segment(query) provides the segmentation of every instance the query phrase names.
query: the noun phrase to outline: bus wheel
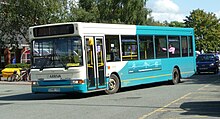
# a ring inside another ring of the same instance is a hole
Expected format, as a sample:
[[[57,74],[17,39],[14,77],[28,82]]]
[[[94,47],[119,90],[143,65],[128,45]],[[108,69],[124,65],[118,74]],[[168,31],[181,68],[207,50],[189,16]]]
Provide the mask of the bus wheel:
[[[119,79],[115,74],[112,74],[110,77],[108,84],[108,88],[105,92],[108,94],[112,94],[116,93],[119,89],[119,82],[120,84]]]
[[[176,68],[173,69],[172,78],[172,82],[174,85],[179,83],[180,81],[180,73],[178,69]]]

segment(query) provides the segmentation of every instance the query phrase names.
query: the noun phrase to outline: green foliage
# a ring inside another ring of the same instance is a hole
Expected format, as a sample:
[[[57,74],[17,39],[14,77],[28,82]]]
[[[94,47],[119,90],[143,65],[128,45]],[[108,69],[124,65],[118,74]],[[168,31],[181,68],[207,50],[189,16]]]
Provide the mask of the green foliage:
[[[67,21],[68,14],[67,1],[55,0],[7,0],[4,4],[0,4],[0,14],[1,12],[0,19],[0,39],[5,43],[14,44],[18,44],[17,38],[19,37],[23,37],[28,43],[28,27],[35,25],[45,24],[52,23],[63,22]]]
[[[78,6],[74,4],[71,5],[71,13],[70,20],[75,21],[85,22],[112,23],[137,24],[137,25],[141,24],[150,24],[152,20],[152,18],[150,15],[151,11],[148,9],[144,7],[147,1],[148,0],[86,0],[88,1],[83,0],[79,0],[79,2]]]
[[[6,0],[8,1],[0,4],[0,42],[3,44],[7,43],[8,44],[14,44],[18,45],[18,37],[26,39],[26,42],[29,42],[28,37],[28,28],[31,26],[37,25],[54,23],[71,21],[74,22],[94,22],[113,23],[136,24],[151,24],[153,20],[150,15],[151,11],[145,7],[147,0],[79,0],[77,4],[74,0]]]
[[[220,26],[219,21],[220,21],[216,16],[216,15],[212,13],[207,13],[203,11],[205,10],[196,9],[198,10],[193,10],[190,14],[190,15],[186,17],[185,22],[186,27],[190,27],[194,28],[195,32],[195,34],[197,50],[199,50],[201,51],[202,49],[207,52],[210,51],[215,51],[220,50]]]
[[[173,21],[169,22],[165,20],[163,23],[157,23],[157,26],[163,26],[176,27],[185,27],[185,24],[182,22],[177,21]]]
[[[69,5],[70,9],[69,17],[69,21],[84,22],[96,22],[99,17],[98,12],[97,5],[95,1],[97,0],[79,0],[79,4],[72,3]]]
[[[132,24],[139,25],[167,26],[174,27],[191,27],[195,29],[195,34],[197,50],[213,51],[220,50],[220,30],[219,19],[212,13],[207,13],[200,9],[194,10],[186,18],[184,23],[173,21],[169,23],[166,20],[162,23],[155,21],[151,16],[151,10],[145,7],[147,0],[79,0],[76,4],[75,0],[7,0],[7,2],[1,3],[0,6],[0,47],[3,47],[5,43],[14,44],[18,44],[17,38],[20,37],[25,38],[28,43],[28,27],[36,25],[71,21],[72,22],[81,22],[114,23]]]
[[[182,22],[175,21],[171,21],[168,25],[168,26],[173,27],[185,27],[185,24]]]
[[[8,68],[30,68],[30,64],[21,63],[17,63],[15,64],[9,64],[4,67]]]

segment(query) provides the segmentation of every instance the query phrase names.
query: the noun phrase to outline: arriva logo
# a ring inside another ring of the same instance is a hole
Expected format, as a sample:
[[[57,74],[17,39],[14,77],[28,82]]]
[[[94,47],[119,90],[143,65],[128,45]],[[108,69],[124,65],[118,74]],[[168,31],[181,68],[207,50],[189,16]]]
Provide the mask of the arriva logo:
[[[61,78],[61,75],[57,74],[53,74],[48,76],[51,78]]]

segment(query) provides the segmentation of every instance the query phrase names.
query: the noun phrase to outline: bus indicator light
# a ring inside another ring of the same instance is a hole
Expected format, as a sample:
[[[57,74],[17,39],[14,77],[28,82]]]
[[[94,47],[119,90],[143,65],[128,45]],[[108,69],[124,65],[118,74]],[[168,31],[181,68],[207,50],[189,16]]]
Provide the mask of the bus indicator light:
[[[73,80],[72,83],[75,84],[83,84],[84,82],[84,80],[80,80],[82,79],[78,80]]]

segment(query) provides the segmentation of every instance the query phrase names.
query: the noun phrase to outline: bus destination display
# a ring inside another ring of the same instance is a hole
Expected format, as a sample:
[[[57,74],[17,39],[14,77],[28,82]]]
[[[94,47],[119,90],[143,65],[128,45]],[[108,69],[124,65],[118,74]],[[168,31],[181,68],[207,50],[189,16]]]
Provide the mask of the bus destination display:
[[[51,36],[58,35],[73,34],[74,32],[74,25],[72,24],[67,24],[63,25],[49,26],[41,27],[37,27],[33,29],[34,33],[34,37],[38,37]]]

